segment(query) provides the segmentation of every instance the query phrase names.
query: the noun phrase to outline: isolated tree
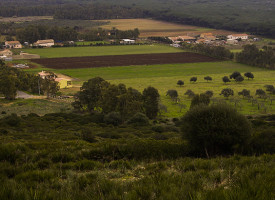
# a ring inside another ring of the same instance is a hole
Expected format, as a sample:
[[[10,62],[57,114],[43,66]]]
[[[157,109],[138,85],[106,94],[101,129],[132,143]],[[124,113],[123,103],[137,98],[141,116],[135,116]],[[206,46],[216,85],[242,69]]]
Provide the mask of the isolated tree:
[[[159,95],[160,97],[158,90],[155,88],[150,86],[145,89],[144,90],[142,94],[143,98],[143,106],[145,110],[146,116],[150,119],[155,119],[159,111]]]
[[[229,88],[226,88],[222,90],[220,95],[225,96],[223,97],[228,98],[229,96],[233,96],[234,95],[234,91],[233,90]]]
[[[243,76],[239,76],[235,78],[236,83],[237,82],[241,82],[244,81],[244,77]]]
[[[190,98],[194,97],[195,95],[195,94],[192,90],[188,89],[184,94],[188,96]]]
[[[204,106],[196,106],[188,111],[181,120],[181,128],[184,139],[188,141],[189,148],[193,154],[200,156],[204,155],[208,157],[227,154],[232,154],[240,150],[239,148],[245,146],[248,142],[251,136],[251,127],[250,123],[245,116],[238,113],[235,109],[230,106],[226,104],[216,104],[218,105]]]
[[[239,76],[241,76],[241,73],[236,71],[234,72],[230,75],[230,79],[235,79]]]
[[[209,105],[210,101],[210,97],[208,95],[201,93],[203,94],[198,95],[198,94],[193,97],[191,102],[190,109],[196,106],[205,105]]]
[[[256,96],[259,96],[259,98],[264,98],[266,96],[266,92],[262,89],[257,89],[256,92]]]
[[[166,92],[166,96],[168,96],[174,100],[178,97],[178,92],[175,90],[169,90]]]
[[[214,94],[213,91],[208,90],[208,91],[205,92],[205,93],[209,98],[213,97]]]
[[[183,84],[184,86],[184,81],[180,80],[178,80],[177,85],[179,85],[181,87]]]
[[[272,94],[275,89],[275,87],[272,85],[266,85],[264,86],[266,89],[266,91]]]
[[[252,80],[254,77],[253,73],[249,72],[247,72],[243,75],[248,78],[249,81],[250,77]]]
[[[225,84],[228,82],[231,82],[229,78],[227,77],[229,76],[224,76],[222,79]]]
[[[190,82],[196,83],[195,82],[197,81],[197,77],[192,77],[190,78]]]
[[[16,97],[18,87],[16,86],[18,81],[16,77],[12,75],[8,74],[1,74],[0,77],[0,93],[2,93],[4,95],[5,99],[12,100],[14,100]]]
[[[203,80],[207,80],[207,82],[210,81],[212,81],[212,77],[208,76],[207,76],[203,78],[205,79]]]
[[[244,97],[249,97],[250,95],[250,90],[244,89],[240,92],[238,92],[238,95],[240,95]]]

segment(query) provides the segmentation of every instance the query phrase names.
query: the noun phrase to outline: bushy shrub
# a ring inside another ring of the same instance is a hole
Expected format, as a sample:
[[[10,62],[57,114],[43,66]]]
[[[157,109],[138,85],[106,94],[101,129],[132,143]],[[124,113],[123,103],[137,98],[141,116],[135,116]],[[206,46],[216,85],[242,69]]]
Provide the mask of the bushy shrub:
[[[111,125],[117,126],[121,124],[122,123],[122,119],[120,113],[116,112],[110,112],[112,113],[108,113],[104,118],[104,122],[108,124],[113,124]]]
[[[195,107],[193,106],[205,105],[209,105],[210,101],[210,99],[208,95],[204,94],[199,94],[201,95],[195,95],[192,99],[190,107],[191,108]]]
[[[82,129],[81,133],[82,139],[86,141],[91,143],[96,142],[95,136],[90,129],[86,128]]]
[[[140,126],[144,126],[149,125],[149,120],[147,116],[145,114],[141,113],[137,113],[127,121],[127,124],[132,124]]]
[[[270,128],[270,129],[265,130],[260,133],[255,135],[253,138],[251,143],[252,151],[253,154],[264,154],[262,153],[274,154],[275,152],[275,130]]]
[[[195,107],[187,112],[185,116],[181,119],[182,127],[183,138],[187,140],[190,146],[191,150],[195,153],[199,155],[213,156],[223,154],[231,154],[242,148],[242,146],[246,144],[250,138],[251,134],[251,126],[249,122],[246,117],[240,114],[230,106],[226,104],[218,104],[216,105]]]

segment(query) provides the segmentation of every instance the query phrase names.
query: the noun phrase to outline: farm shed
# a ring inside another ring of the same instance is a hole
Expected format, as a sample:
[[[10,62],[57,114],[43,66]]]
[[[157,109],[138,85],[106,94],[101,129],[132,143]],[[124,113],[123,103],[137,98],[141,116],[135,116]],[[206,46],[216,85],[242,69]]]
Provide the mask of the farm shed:
[[[34,42],[34,46],[49,47],[56,45],[55,44],[53,39],[49,39],[47,40],[38,40],[35,44]]]
[[[127,39],[123,39],[119,42],[122,44],[135,44],[135,40]]]
[[[9,48],[13,48],[17,49],[22,48],[22,46],[20,42],[18,41],[6,41],[5,44],[6,47]]]
[[[246,34],[231,34],[233,35],[228,35],[227,38],[230,39],[237,40],[238,39],[247,40],[248,39],[248,35]]]

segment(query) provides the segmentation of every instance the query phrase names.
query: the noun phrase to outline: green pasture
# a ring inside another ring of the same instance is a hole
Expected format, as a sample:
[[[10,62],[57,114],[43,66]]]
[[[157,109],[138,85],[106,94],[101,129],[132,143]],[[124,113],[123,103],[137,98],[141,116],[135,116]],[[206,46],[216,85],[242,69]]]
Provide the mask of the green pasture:
[[[214,98],[218,100],[222,100],[226,99],[219,95],[222,89],[229,87],[234,90],[235,94],[234,97],[226,101],[236,105],[233,101],[235,99],[239,99],[240,101],[237,106],[243,114],[255,114],[267,112],[275,113],[275,102],[270,106],[270,100],[258,100],[265,105],[266,109],[262,109],[258,110],[258,107],[239,97],[237,93],[244,89],[247,89],[251,91],[251,95],[255,96],[256,89],[264,89],[264,85],[270,84],[274,85],[275,81],[275,71],[254,67],[236,63],[229,61],[224,62],[198,63],[176,64],[141,66],[112,67],[80,69],[60,70],[55,70],[55,72],[60,73],[79,79],[80,81],[74,83],[79,86],[83,83],[82,82],[94,77],[99,76],[115,84],[124,83],[126,86],[135,88],[141,91],[148,86],[152,86],[157,88],[161,95],[161,102],[168,107],[168,113],[164,114],[170,117],[180,116],[189,108],[191,100],[183,94],[189,89],[190,89],[196,93],[202,93],[208,90],[212,90],[214,93]],[[225,84],[221,81],[223,76],[229,76],[233,71],[238,71],[242,73],[248,72],[252,72],[255,77],[254,81],[245,79],[242,83],[236,83],[235,81]],[[173,102],[170,98],[165,95],[168,89],[176,89],[178,92],[181,100],[180,104],[183,104],[187,107],[180,112],[180,105]],[[189,79],[195,75],[199,80],[195,83],[190,83]],[[176,84],[178,80],[183,80],[185,84],[181,88]],[[210,75],[214,80],[210,82],[205,81],[204,77]],[[66,92],[70,93],[73,92],[69,90]]]
[[[98,44],[110,44],[110,42],[104,41],[79,41],[74,43],[77,45],[81,45],[86,46]]]
[[[183,50],[165,45],[120,45],[118,46],[112,46],[80,47],[66,47],[54,48],[32,49],[24,49],[25,52],[33,54],[37,54],[41,56],[41,58],[48,58],[67,57],[71,57],[92,56],[115,55],[137,54],[160,53],[167,53],[182,52]]]

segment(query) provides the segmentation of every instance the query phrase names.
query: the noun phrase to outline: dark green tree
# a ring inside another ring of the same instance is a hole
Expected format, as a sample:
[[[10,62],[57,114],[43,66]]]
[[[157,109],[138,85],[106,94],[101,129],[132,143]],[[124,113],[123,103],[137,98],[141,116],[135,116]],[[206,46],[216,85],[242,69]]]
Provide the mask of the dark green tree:
[[[230,75],[230,79],[235,79],[239,76],[241,76],[241,73],[236,71],[234,72]]]
[[[226,88],[222,90],[220,95],[222,95],[227,98],[230,96],[233,96],[234,95],[234,91],[233,90],[229,88]]]
[[[166,96],[168,96],[174,100],[175,99],[178,97],[178,92],[175,90],[169,90],[166,92]]]
[[[190,78],[190,82],[196,83],[195,82],[197,81],[197,77],[192,77]]]
[[[205,79],[203,80],[207,80],[207,82],[210,81],[212,81],[212,77],[208,76],[207,76],[203,78]]]
[[[225,84],[228,82],[231,82],[229,78],[227,77],[229,76],[224,76],[222,79]]]
[[[249,72],[247,72],[243,75],[248,78],[249,81],[250,77],[252,80],[254,77],[253,73]]]
[[[160,97],[158,90],[155,88],[150,86],[146,88],[145,88],[142,94],[143,98],[143,108],[144,106],[146,116],[150,119],[155,119],[159,111],[159,95]]]
[[[247,144],[251,136],[251,126],[249,122],[246,117],[240,114],[234,109],[230,106],[226,104],[217,104],[209,106],[197,106],[189,110],[181,120],[181,129],[183,134],[183,138],[187,140],[191,151],[193,154],[201,156],[205,155],[208,157],[220,155],[232,154],[241,150],[243,146]]]
[[[238,92],[238,95],[242,95],[244,97],[249,97],[250,95],[250,90],[244,89],[240,92]]]
[[[195,94],[192,90],[189,89],[183,94],[186,95],[190,98],[192,98],[196,95]]]
[[[14,100],[16,97],[17,92],[18,88],[16,85],[18,80],[17,79],[14,75],[8,74],[0,74],[0,93],[2,93],[4,95],[5,99],[12,100]]]
[[[210,101],[210,97],[208,95],[201,93],[203,94],[198,95],[198,94],[193,97],[191,102],[190,109],[196,106],[207,105],[209,105]]]
[[[183,84],[184,86],[184,81],[180,80],[178,80],[177,85],[179,85],[181,87]]]
[[[244,77],[243,76],[239,76],[235,78],[236,83],[237,82],[241,82],[244,81]]]
[[[91,112],[92,112],[98,108],[100,104],[99,100],[101,100],[102,96],[102,88],[109,84],[103,78],[99,77],[94,77],[96,78],[89,79],[88,82],[84,82],[81,88],[80,87],[80,92],[78,92],[75,96],[76,101],[73,104],[74,107],[78,109],[81,108],[84,110],[86,110],[86,109]]]
[[[209,96],[209,98],[213,97],[214,94],[213,91],[209,90],[204,93],[208,96]]]
[[[258,89],[257,88],[256,93],[255,95],[260,97],[258,98],[264,98],[266,96],[266,92],[262,89]]]

